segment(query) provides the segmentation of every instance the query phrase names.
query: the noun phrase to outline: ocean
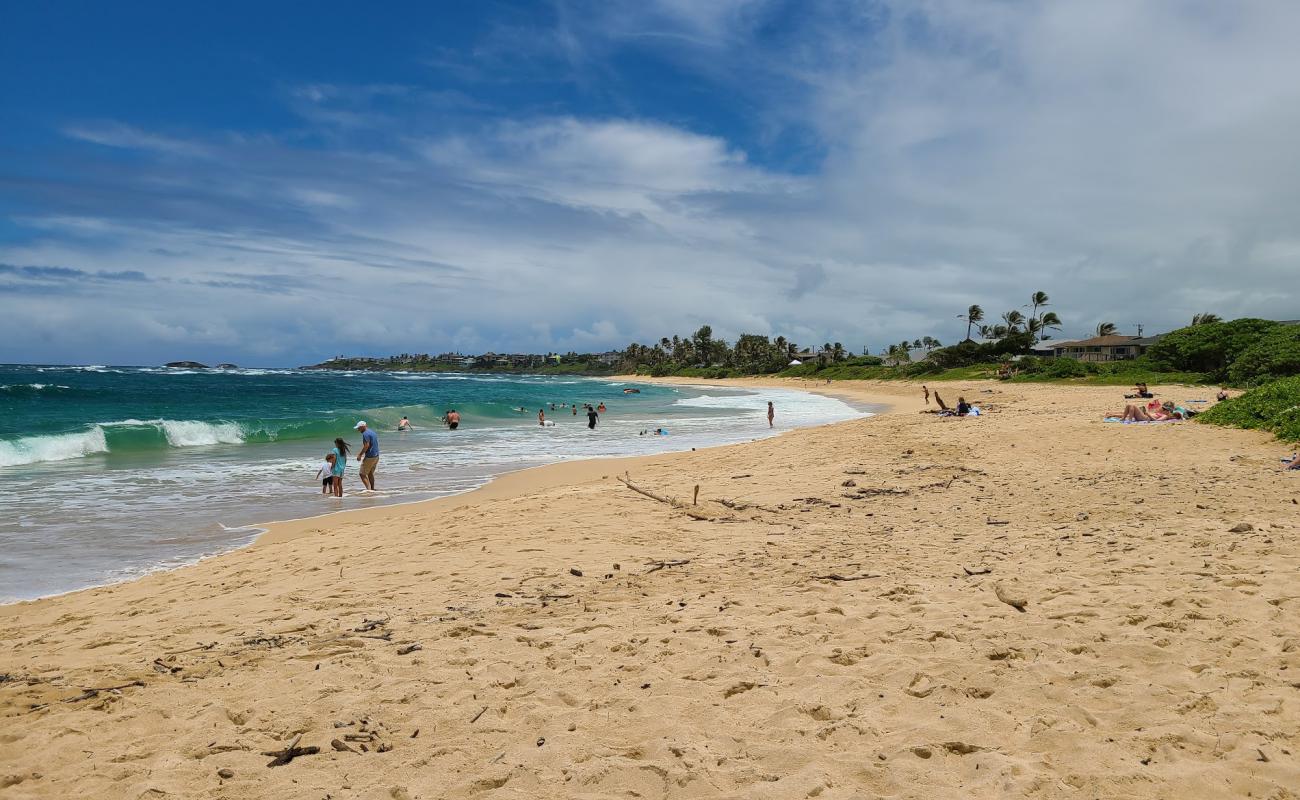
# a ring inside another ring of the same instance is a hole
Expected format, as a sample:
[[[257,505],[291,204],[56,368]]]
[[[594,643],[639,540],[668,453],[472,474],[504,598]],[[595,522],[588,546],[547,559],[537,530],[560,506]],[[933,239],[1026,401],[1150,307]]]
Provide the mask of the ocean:
[[[649,454],[747,441],[797,427],[849,419],[866,413],[837,400],[797,391],[626,384],[605,379],[437,373],[389,373],[254,369],[198,370],[141,367],[0,365],[0,603],[28,599],[127,579],[243,546],[260,534],[259,523],[443,496],[471,490],[501,473],[568,459]],[[380,435],[381,455],[376,494],[362,494],[355,459],[349,462],[343,499],[322,497],[315,472],[336,436],[359,445],[355,422],[364,419]],[[588,430],[582,403],[607,406],[596,430]],[[452,407],[463,416],[459,431],[448,431],[439,418]],[[777,405],[777,428],[769,432],[764,415],[768,399]],[[415,430],[399,434],[395,427],[405,414]],[[535,419],[540,408],[556,425],[542,428]],[[662,426],[668,436],[640,435]]]

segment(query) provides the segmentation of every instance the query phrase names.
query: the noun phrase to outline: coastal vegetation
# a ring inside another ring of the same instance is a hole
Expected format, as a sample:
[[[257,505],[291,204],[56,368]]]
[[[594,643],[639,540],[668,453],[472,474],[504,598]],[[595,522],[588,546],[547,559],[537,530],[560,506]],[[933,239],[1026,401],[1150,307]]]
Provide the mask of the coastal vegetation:
[[[1212,312],[1197,313],[1186,327],[1146,340],[1139,355],[1097,361],[1061,355],[1050,334],[1063,326],[1046,292],[1034,292],[1023,308],[1006,311],[989,325],[984,308],[975,303],[956,316],[966,322],[967,339],[948,346],[928,335],[887,345],[875,356],[864,346],[858,354],[838,341],[804,346],[786,337],[743,333],[733,343],[715,335],[711,325],[702,325],[691,334],[667,336],[649,344],[631,343],[624,350],[595,354],[436,356],[406,354],[385,359],[333,359],[319,368],[367,370],[468,371],[598,375],[624,374],[715,379],[764,375],[820,380],[920,380],[929,381],[993,379],[1030,383],[1049,382],[1126,386],[1137,384],[1223,384],[1251,390],[1245,395],[1202,417],[1205,421],[1271,430],[1286,438],[1300,438],[1300,356],[1300,325],[1253,318],[1225,321]],[[1102,321],[1093,328],[1097,337],[1118,337],[1116,324]]]
[[[1198,420],[1206,423],[1267,431],[1286,441],[1300,441],[1300,375],[1276,380],[1255,387],[1239,396],[1217,404],[1198,416]]]

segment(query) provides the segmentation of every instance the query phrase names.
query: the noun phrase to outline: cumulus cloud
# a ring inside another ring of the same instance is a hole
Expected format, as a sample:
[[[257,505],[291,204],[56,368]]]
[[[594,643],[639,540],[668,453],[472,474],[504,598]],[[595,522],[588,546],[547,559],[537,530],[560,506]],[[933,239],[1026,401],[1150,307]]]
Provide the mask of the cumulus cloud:
[[[156,133],[132,122],[71,121],[61,130],[87,147],[85,183],[31,179],[15,190],[24,212],[10,221],[29,235],[0,242],[0,258],[10,265],[56,265],[68,275],[0,271],[0,280],[46,292],[11,310],[16,334],[0,346],[0,361],[40,349],[65,360],[197,358],[298,364],[343,352],[602,349],[713,325],[720,335],[782,333],[800,342],[842,341],[852,350],[930,334],[948,342],[965,332],[955,315],[976,301],[992,314],[1022,305],[1034,289],[1048,291],[1071,336],[1105,320],[1153,331],[1184,324],[1195,311],[1296,318],[1300,165],[1292,156],[1300,122],[1300,5],[1257,0],[1226,6],[1193,0],[1008,3],[998,0],[695,4],[674,2],[559,4],[553,28],[522,34],[505,26],[485,33],[460,89],[324,82],[283,90],[300,123],[290,131]],[[557,109],[473,96],[493,64],[509,66],[492,80],[526,80],[516,68],[525,60],[537,71],[615,102]],[[719,107],[648,114],[616,63],[622,55],[653,59]],[[147,163],[99,158],[101,148],[131,149]],[[111,300],[92,302],[87,285]]]

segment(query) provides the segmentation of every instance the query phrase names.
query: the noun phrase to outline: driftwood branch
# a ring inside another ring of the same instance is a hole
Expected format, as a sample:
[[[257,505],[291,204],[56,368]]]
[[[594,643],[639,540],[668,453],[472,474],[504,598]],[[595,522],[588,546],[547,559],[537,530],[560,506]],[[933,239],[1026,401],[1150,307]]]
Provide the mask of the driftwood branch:
[[[852,576],[845,576],[835,573],[823,575],[813,575],[812,578],[818,580],[826,580],[840,582],[854,581],[881,577],[880,575],[872,574],[864,574]]]
[[[691,563],[691,559],[678,559],[676,560],[652,562],[649,569],[644,574],[649,574],[667,568],[685,565]]]
[[[266,751],[261,754],[274,757],[266,766],[273,767],[288,764],[295,758],[300,756],[318,754],[320,751],[318,746],[299,747],[298,745],[303,735],[298,733],[287,747],[278,751]]]
[[[144,681],[136,680],[120,685],[85,689],[81,695],[65,699],[61,702],[69,703],[73,703],[95,698],[100,692],[111,691],[117,691],[125,688],[134,687],[144,687]]]
[[[697,520],[713,522],[734,519],[729,517],[718,518],[690,508],[685,502],[679,500],[675,497],[666,496],[633,484],[626,475],[618,476],[618,480],[635,492],[654,500],[671,506],[676,509]],[[698,500],[698,486],[695,496]]]

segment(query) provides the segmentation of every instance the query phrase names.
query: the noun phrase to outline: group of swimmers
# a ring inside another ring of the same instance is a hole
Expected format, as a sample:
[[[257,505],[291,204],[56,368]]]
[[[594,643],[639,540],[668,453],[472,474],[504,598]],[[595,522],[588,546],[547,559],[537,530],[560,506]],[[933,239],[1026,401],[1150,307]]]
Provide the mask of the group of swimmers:
[[[603,402],[594,407],[589,404],[584,404],[583,407],[588,418],[588,428],[594,430],[598,424],[599,416],[608,410]],[[538,425],[544,427],[553,427],[555,423],[546,419],[545,409],[539,409],[537,413]],[[558,408],[572,407],[572,416],[578,416],[578,404],[566,404],[560,403]],[[550,403],[550,408],[554,412],[558,406],[554,403]],[[522,412],[522,407],[514,409]]]

